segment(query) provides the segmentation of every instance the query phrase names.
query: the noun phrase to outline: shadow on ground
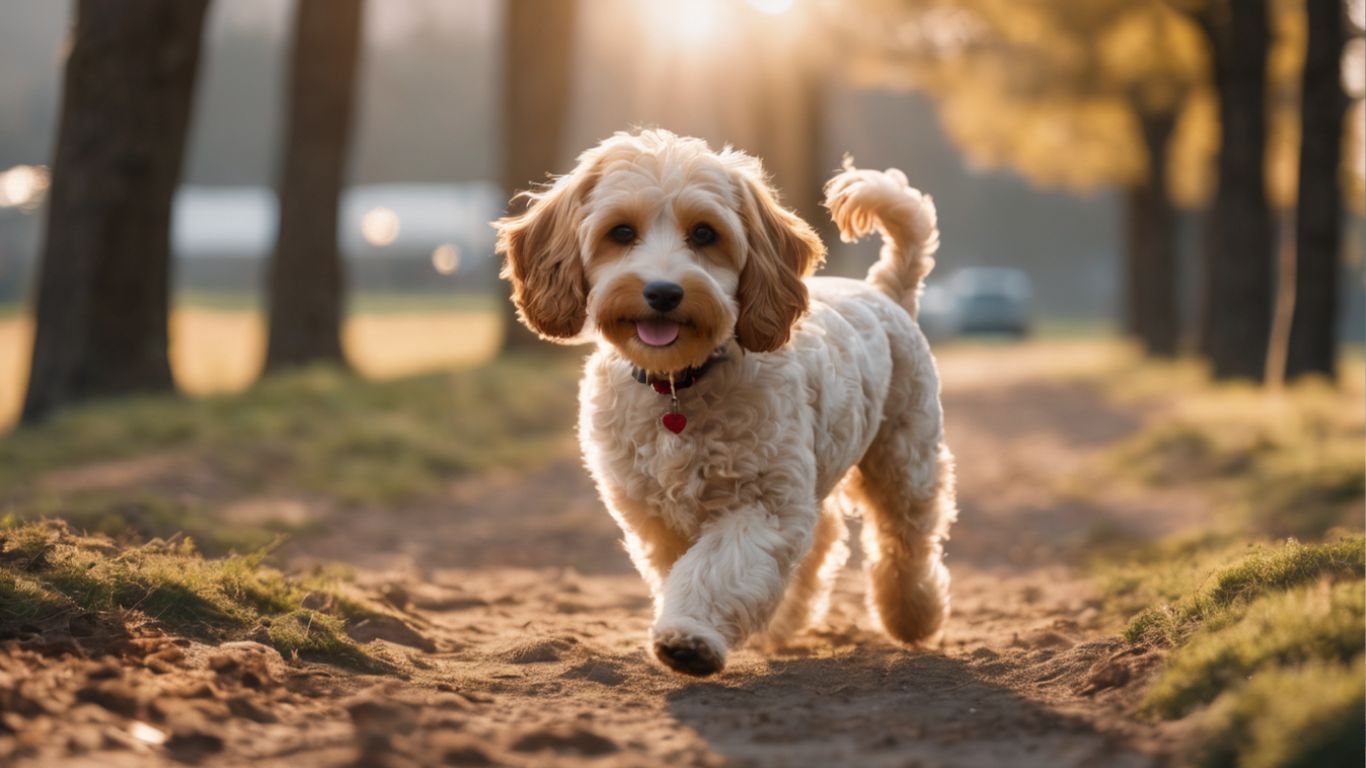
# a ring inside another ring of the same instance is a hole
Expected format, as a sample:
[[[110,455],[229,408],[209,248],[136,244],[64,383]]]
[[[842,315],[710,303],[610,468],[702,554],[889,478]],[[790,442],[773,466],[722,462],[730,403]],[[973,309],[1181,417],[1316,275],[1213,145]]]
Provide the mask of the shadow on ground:
[[[734,686],[723,681],[690,684],[667,695],[668,711],[681,723],[697,731],[717,753],[738,765],[823,765],[900,766],[919,764],[1057,766],[1061,755],[1074,764],[1144,765],[1148,759],[1124,754],[1118,738],[1101,732],[1083,718],[1058,713],[1003,686],[985,681],[964,661],[929,652],[913,653],[887,647],[861,650],[858,658],[817,658],[774,661],[762,673]]]

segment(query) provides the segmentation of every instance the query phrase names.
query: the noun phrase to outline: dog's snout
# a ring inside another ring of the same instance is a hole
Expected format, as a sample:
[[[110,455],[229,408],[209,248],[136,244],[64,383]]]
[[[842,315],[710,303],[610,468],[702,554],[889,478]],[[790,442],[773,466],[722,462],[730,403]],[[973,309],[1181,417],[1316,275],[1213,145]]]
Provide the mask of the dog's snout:
[[[682,286],[672,282],[662,281],[655,281],[645,284],[643,291],[643,295],[648,305],[653,309],[659,312],[667,312],[676,308],[682,301],[684,294]]]

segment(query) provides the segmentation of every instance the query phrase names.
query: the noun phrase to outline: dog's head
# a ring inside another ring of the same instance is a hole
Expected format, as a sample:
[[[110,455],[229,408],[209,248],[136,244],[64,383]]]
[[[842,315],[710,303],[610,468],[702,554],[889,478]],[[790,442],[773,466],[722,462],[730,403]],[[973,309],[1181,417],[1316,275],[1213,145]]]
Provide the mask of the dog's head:
[[[619,133],[580,155],[577,167],[544,191],[525,193],[526,212],[497,221],[499,251],[507,258],[502,275],[512,283],[512,294],[522,322],[545,339],[570,343],[594,334],[614,345],[633,364],[651,372],[675,371],[704,362],[713,351],[733,337],[745,350],[768,352],[783,346],[809,302],[803,278],[815,271],[825,255],[821,240],[802,219],[780,206],[758,160],[729,148],[713,153],[703,140],[679,137],[660,129],[631,134]]]

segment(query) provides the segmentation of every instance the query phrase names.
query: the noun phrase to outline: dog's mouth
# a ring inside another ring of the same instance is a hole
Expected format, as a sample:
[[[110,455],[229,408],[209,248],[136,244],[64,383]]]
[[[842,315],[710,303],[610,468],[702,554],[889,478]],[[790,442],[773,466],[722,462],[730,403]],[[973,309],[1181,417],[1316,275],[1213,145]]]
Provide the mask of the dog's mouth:
[[[665,318],[653,318],[635,321],[635,335],[640,342],[651,347],[666,347],[674,343],[679,337],[681,325],[678,321]]]
[[[677,371],[702,364],[728,335],[733,323],[724,301],[703,287],[689,290],[689,300],[668,312],[661,312],[649,307],[640,299],[641,291],[635,280],[626,280],[603,289],[604,293],[593,302],[592,312],[596,326],[603,339],[635,367],[650,371]]]

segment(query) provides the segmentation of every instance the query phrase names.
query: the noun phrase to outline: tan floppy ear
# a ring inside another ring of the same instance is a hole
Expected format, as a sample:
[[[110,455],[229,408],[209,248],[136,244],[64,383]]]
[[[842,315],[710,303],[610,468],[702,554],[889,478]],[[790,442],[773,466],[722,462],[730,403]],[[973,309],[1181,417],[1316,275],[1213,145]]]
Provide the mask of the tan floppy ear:
[[[502,218],[495,223],[498,234],[497,251],[506,258],[500,276],[511,283],[513,300],[522,323],[542,338],[559,342],[572,341],[582,330],[587,318],[586,298],[588,290],[578,239],[581,206],[595,176],[581,167],[542,192],[524,192],[514,198],[514,203],[524,199],[528,206],[522,213]]]
[[[769,352],[780,348],[789,340],[793,326],[808,308],[808,292],[802,279],[815,272],[824,260],[825,248],[819,237],[803,219],[780,205],[757,164],[738,172],[742,202],[740,214],[748,241],[747,259],[739,277],[738,296],[739,309],[736,330],[737,341],[744,349],[755,352]]]

